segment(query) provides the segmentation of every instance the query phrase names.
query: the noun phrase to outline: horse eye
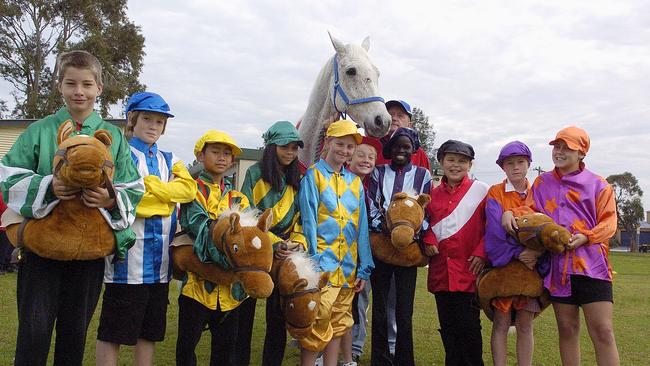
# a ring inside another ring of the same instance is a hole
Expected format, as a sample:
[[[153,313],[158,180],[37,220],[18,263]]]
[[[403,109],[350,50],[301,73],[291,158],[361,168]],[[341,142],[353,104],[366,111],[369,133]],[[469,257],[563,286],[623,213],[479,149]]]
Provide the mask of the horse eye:
[[[356,68],[352,67],[348,69],[347,68],[346,73],[347,75],[352,76],[356,75],[356,72],[357,74]]]
[[[292,303],[290,303],[289,306],[290,309],[294,309],[295,305]]]
[[[233,246],[233,250],[236,254],[238,251],[238,246],[239,245],[235,244]]]
[[[523,223],[527,223],[528,221],[528,219],[523,219],[523,221],[522,219]]]

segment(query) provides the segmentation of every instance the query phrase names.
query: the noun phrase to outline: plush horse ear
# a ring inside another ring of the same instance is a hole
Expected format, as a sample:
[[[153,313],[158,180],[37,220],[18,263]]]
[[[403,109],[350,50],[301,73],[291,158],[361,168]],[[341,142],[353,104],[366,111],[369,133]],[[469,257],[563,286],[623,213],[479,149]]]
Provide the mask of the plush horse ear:
[[[110,147],[112,143],[112,137],[110,133],[106,130],[103,129],[95,131],[94,136],[96,138],[108,147]]]
[[[320,278],[319,281],[319,288],[324,288],[327,284],[329,280],[330,276],[330,272],[321,272]]]
[[[232,213],[231,213],[229,218],[230,222],[230,233],[233,234],[241,231],[240,218],[239,214],[234,212]]]
[[[303,279],[297,279],[294,283],[292,287],[292,289],[294,293],[302,290],[308,285],[308,281],[306,279],[302,278]]]
[[[257,226],[260,230],[264,232],[268,232],[272,224],[273,218],[273,214],[271,209],[270,208],[265,210],[258,220]]]
[[[74,131],[74,126],[72,121],[70,120],[66,120],[63,124],[59,126],[57,136],[57,144],[59,144],[69,137]]]
[[[363,41],[361,45],[366,51],[369,51],[370,43],[370,38],[368,35]]]
[[[334,37],[332,35],[328,30],[328,34],[335,50],[339,54],[343,52],[345,48],[345,45],[340,41]]]
[[[422,194],[418,196],[417,199],[418,204],[424,208],[430,203],[431,199],[430,195],[426,194]]]
[[[395,201],[396,200],[402,200],[408,197],[408,194],[404,192],[398,192],[394,194],[392,199]]]

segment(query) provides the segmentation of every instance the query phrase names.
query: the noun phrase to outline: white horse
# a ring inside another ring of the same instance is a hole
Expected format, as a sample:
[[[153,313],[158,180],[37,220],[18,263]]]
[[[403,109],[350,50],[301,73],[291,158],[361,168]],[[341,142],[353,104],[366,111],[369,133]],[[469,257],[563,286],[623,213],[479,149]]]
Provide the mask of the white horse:
[[[379,71],[369,58],[367,53],[370,43],[367,36],[360,46],[351,44],[345,45],[330,34],[330,38],[336,52],[321,69],[311,93],[307,109],[299,125],[300,136],[304,143],[304,147],[300,154],[300,160],[307,166],[318,159],[326,129],[332,122],[338,120],[342,113],[347,115],[361,127],[363,127],[368,135],[376,137],[383,137],[387,132],[391,123],[391,117],[386,110],[383,99],[379,97],[378,84]]]

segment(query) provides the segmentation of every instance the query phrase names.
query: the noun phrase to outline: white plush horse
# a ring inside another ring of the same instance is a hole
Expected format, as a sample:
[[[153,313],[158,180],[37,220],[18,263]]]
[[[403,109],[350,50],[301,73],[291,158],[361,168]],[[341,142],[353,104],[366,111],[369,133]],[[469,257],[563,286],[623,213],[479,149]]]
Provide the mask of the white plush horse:
[[[361,45],[345,45],[330,34],[330,38],[336,52],[321,69],[311,93],[307,109],[299,125],[299,134],[305,145],[300,154],[300,160],[307,166],[318,159],[325,131],[332,122],[338,120],[342,112],[346,114],[361,127],[363,127],[368,135],[376,137],[383,137],[387,132],[391,123],[391,118],[385,107],[383,98],[379,97],[378,84],[379,71],[369,58],[367,53],[370,44],[369,37],[365,38]]]

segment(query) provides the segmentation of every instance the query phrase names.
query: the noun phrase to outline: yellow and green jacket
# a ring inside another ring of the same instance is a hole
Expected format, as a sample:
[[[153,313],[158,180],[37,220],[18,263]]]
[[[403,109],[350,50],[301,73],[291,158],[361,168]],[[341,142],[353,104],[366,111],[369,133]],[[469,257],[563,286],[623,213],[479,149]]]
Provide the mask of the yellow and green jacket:
[[[194,251],[202,262],[214,263],[225,269],[230,269],[231,267],[225,255],[217,250],[210,236],[209,227],[211,221],[216,220],[220,214],[232,206],[237,205],[242,209],[249,207],[249,201],[245,195],[233,189],[232,183],[225,179],[220,182],[214,182],[209,174],[202,172],[197,181],[197,192],[195,201],[181,205],[180,223],[182,228],[187,231],[190,236],[194,238]],[[214,284],[203,279],[188,271],[180,293],[195,300],[212,310],[228,311],[234,309],[247,297],[239,283],[228,286]]]
[[[295,232],[296,223],[299,217],[298,198],[298,191],[293,187],[287,184],[283,176],[280,192],[273,190],[271,184],[265,181],[262,177],[260,165],[256,163],[247,170],[242,186],[241,191],[248,199],[252,206],[260,210],[272,209],[273,216],[273,220],[269,234],[275,250],[278,244],[288,239],[301,243],[306,248],[304,237],[301,232]]]

